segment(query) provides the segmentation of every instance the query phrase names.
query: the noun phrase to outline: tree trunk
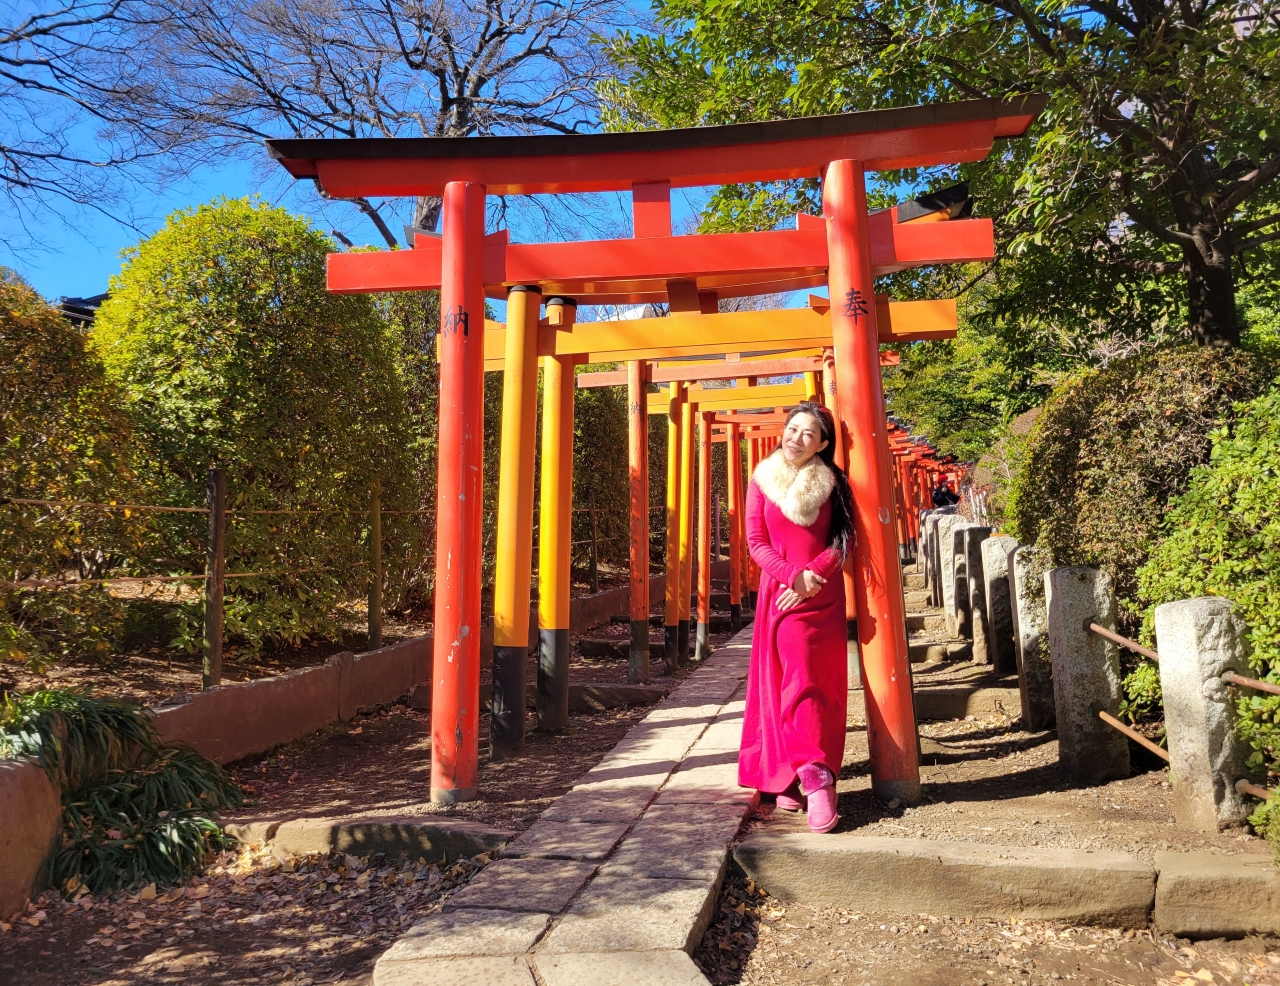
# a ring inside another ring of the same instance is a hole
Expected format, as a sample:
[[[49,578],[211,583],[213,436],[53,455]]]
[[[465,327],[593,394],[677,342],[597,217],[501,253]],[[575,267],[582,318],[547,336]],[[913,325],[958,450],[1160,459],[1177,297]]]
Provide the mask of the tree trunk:
[[[432,232],[437,231],[442,208],[443,198],[436,196],[419,196],[416,201],[413,224],[416,228]]]
[[[1189,310],[1189,323],[1193,338],[1197,345],[1221,348],[1239,347],[1241,328],[1236,308],[1231,253],[1222,235],[1209,242],[1210,252],[1208,256],[1194,246],[1185,249]]]

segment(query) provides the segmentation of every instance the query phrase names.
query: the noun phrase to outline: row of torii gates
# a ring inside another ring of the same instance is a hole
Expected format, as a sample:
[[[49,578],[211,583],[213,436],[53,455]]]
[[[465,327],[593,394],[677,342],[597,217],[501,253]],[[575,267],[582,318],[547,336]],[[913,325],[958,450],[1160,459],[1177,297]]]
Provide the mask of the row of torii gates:
[[[918,747],[901,587],[899,544],[914,539],[917,511],[945,464],[886,420],[880,381],[881,343],[954,335],[955,301],[895,302],[874,295],[874,277],[917,266],[990,260],[995,256],[992,222],[959,216],[964,199],[925,199],[869,214],[864,173],[983,160],[997,139],[1024,134],[1045,99],[980,100],[752,124],[639,133],[461,138],[288,139],[268,141],[269,150],[295,177],[314,179],[331,198],[442,195],[442,234],[416,233],[411,250],[329,255],[328,284],[335,293],[439,289],[441,310],[431,798],[440,804],[472,800],[477,796],[482,548],[483,374],[490,369],[504,372],[490,743],[496,756],[516,754],[523,743],[531,578],[537,369],[543,370],[539,569],[538,724],[556,729],[567,717],[574,385],[627,385],[629,397],[632,665],[636,677],[648,676],[648,414],[668,414],[666,634],[668,666],[687,647],[693,559],[693,422],[700,428],[698,652],[704,653],[710,594],[709,532],[710,446],[717,431],[729,447],[730,602],[738,601],[751,576],[743,538],[742,440],[747,440],[749,467],[777,441],[784,407],[821,394],[839,422],[838,448],[855,497],[855,540],[845,571],[851,633],[860,644],[874,792],[882,798],[919,799]],[[674,236],[671,227],[670,189],[815,177],[822,179],[823,216],[798,216],[795,230]],[[484,231],[486,195],[631,191],[634,237],[586,242],[518,244]],[[719,313],[719,300],[825,287],[829,294],[802,309]],[[669,304],[668,318],[577,323],[577,304]],[[803,384],[708,389],[706,382],[802,374]],[[579,362],[625,362],[626,373],[574,376]],[[507,300],[506,325],[484,321],[486,296]]]

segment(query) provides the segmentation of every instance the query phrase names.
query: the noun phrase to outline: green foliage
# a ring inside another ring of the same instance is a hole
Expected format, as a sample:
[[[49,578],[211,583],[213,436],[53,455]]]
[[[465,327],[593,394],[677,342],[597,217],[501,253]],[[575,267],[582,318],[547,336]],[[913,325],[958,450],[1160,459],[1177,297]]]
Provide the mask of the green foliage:
[[[577,390],[574,405],[574,504],[582,511],[588,506],[588,490],[594,492],[600,560],[626,566],[629,558],[629,490],[627,393],[625,386]],[[573,514],[573,542],[590,541],[590,517],[585,511]],[[584,567],[589,563],[590,545],[584,544],[574,549],[575,564]],[[580,372],[615,368],[613,363],[583,367]]]
[[[868,175],[874,205],[902,197],[904,185],[936,187],[961,177],[974,181],[980,213],[996,217],[1000,273],[996,304],[1052,348],[1186,339],[1188,315],[1206,342],[1211,336],[1192,300],[1210,299],[1217,315],[1230,315],[1231,255],[1274,270],[1277,186],[1262,173],[1240,180],[1280,151],[1280,90],[1274,68],[1280,35],[1263,27],[1276,13],[1272,2],[1250,11],[1259,18],[1244,26],[1227,0],[1190,9],[1167,1],[1134,11],[1122,6],[1069,6],[1047,0],[1020,5],[895,3],[855,7],[823,0],[655,0],[657,31],[616,35],[607,47],[622,76],[603,87],[605,127],[618,130],[744,122],[1039,92],[1049,94],[1049,105],[1027,137],[1010,141],[986,160],[952,167]],[[702,225],[758,228],[786,214],[806,191],[796,182],[733,190],[718,196]],[[1226,279],[1206,281],[1205,266],[1212,264]]]
[[[1259,805],[1255,811],[1248,819],[1249,823],[1254,829],[1256,833],[1266,839],[1272,846],[1273,862],[1280,867],[1280,793],[1276,793]]]
[[[1232,414],[1233,401],[1251,398],[1264,389],[1274,371],[1265,359],[1243,351],[1225,352],[1187,348],[1152,352],[1114,362],[1104,369],[1083,373],[1055,390],[1029,435],[1024,464],[1013,485],[1007,514],[1012,533],[1025,543],[1038,543],[1050,551],[1054,563],[1098,566],[1111,576],[1126,624],[1136,623],[1136,573],[1157,541],[1169,499],[1185,490],[1191,469],[1208,457],[1211,432]]]
[[[1155,606],[1168,601],[1207,595],[1228,597],[1248,628],[1251,667],[1264,679],[1280,683],[1280,389],[1274,389],[1237,408],[1233,422],[1213,432],[1209,462],[1192,471],[1185,491],[1173,502],[1163,525],[1165,536],[1138,574],[1140,595],[1147,602],[1146,629],[1153,628]],[[1252,746],[1251,766],[1280,766],[1280,697],[1242,688],[1237,706],[1239,730]]]
[[[329,294],[324,269],[331,242],[297,216],[247,200],[222,200],[171,216],[163,229],[131,252],[97,317],[91,340],[137,422],[145,480],[162,504],[201,505],[210,466],[228,470],[229,505],[227,570],[268,574],[228,581],[226,633],[255,649],[269,642],[296,643],[314,632],[333,632],[332,613],[338,601],[363,594],[367,580],[366,518],[370,486],[378,480],[384,509],[418,507],[410,454],[412,439],[395,343],[371,298]],[[384,521],[388,602],[401,596],[419,524],[395,514]],[[183,515],[161,515],[167,556],[191,571],[203,570],[204,524]],[[194,649],[202,634],[200,603],[185,605],[179,643]],[[288,510],[282,514],[250,514],[255,510]]]
[[[153,882],[166,886],[183,881],[200,870],[205,854],[227,843],[211,815],[214,811],[242,804],[242,794],[226,773],[216,764],[188,749],[164,749],[146,712],[139,706],[115,699],[96,698],[87,691],[53,690],[24,695],[6,694],[0,709],[0,758],[35,756],[60,789],[63,803],[63,834],[51,865],[52,882],[70,895],[83,885],[93,894]]]
[[[1153,662],[1144,659],[1128,673],[1122,683],[1123,695],[1120,705],[1121,714],[1126,716],[1133,722],[1150,717],[1158,717],[1162,708],[1162,696],[1158,668]]]
[[[0,497],[105,502],[128,498],[136,491],[131,454],[131,419],[123,412],[120,391],[108,381],[81,333],[15,276],[0,276]],[[123,617],[122,607],[99,586],[56,587],[71,577],[99,577],[139,549],[146,538],[137,518],[117,511],[8,504],[0,507],[0,659],[45,664],[59,656],[106,653],[118,637]]]

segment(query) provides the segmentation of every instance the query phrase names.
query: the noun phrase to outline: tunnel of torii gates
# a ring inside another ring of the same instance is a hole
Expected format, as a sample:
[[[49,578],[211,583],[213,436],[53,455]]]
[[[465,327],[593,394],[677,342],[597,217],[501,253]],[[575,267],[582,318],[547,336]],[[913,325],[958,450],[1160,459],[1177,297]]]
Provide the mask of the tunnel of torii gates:
[[[346,293],[439,289],[441,309],[431,799],[439,804],[472,800],[477,796],[482,552],[483,375],[487,367],[504,372],[490,740],[493,756],[514,756],[523,743],[532,551],[534,436],[538,361],[544,374],[539,545],[537,725],[554,730],[567,722],[573,400],[578,362],[626,362],[630,426],[632,654],[637,677],[647,673],[649,547],[647,421],[652,404],[668,415],[667,636],[689,617],[692,559],[693,421],[707,437],[720,428],[729,446],[731,561],[739,601],[744,569],[740,440],[747,439],[748,466],[776,443],[785,407],[823,389],[838,423],[839,447],[855,499],[855,542],[846,566],[846,588],[861,654],[873,787],[880,798],[919,799],[918,747],[901,589],[899,543],[915,535],[915,509],[943,465],[886,419],[880,380],[880,343],[943,336],[955,330],[954,301],[897,303],[874,297],[873,277],[921,265],[990,260],[995,256],[991,220],[962,217],[950,206],[913,203],[869,214],[864,173],[982,160],[998,139],[1022,135],[1046,103],[1042,96],[981,100],[751,124],[614,134],[447,138],[284,139],[267,141],[270,153],[295,177],[315,180],[328,197],[442,196],[442,234],[415,231],[411,250],[329,255],[328,289]],[[798,216],[795,230],[672,236],[670,189],[798,178],[821,178],[822,216]],[[634,237],[601,241],[511,244],[506,231],[484,235],[486,195],[631,192]],[[824,287],[830,296],[803,309],[717,313],[718,300]],[[576,305],[668,303],[669,317],[577,324]],[[786,375],[788,360],[805,360],[800,387],[703,388],[705,381]],[[700,488],[699,624],[706,624],[709,590],[707,488]],[[506,325],[484,323],[485,297],[507,300]],[[706,487],[710,442],[697,448]],[[666,395],[648,395],[649,384],[666,384]]]

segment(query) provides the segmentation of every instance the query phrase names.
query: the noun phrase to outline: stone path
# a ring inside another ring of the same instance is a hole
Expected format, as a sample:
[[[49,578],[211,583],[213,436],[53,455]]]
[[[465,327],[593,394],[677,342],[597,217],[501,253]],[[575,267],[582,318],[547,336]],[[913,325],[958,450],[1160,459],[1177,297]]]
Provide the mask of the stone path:
[[[689,957],[711,919],[733,839],[757,795],[737,786],[737,765],[751,629],[747,627],[708,660],[589,771],[440,912],[418,922],[377,961],[374,986],[535,986],[534,971],[543,986],[703,986],[706,981]]]

